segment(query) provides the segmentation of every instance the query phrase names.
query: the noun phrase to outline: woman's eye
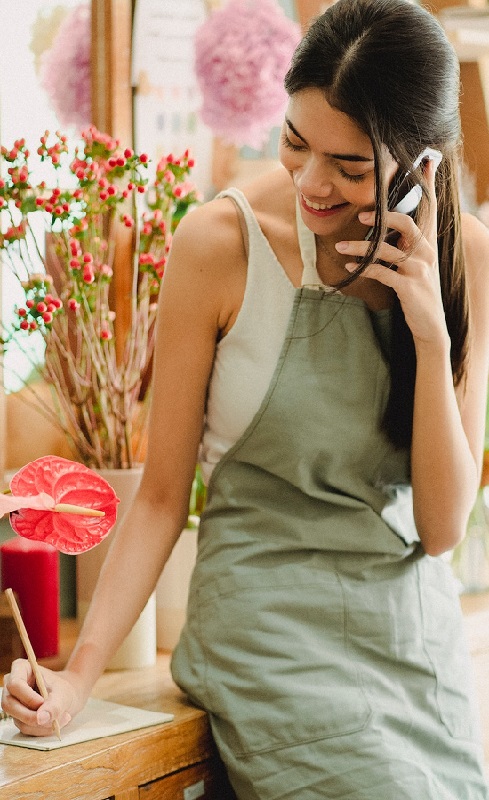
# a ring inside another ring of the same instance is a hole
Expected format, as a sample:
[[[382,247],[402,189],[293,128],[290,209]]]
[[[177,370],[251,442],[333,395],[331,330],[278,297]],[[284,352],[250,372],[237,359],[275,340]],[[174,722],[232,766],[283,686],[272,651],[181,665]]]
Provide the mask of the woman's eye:
[[[296,144],[292,142],[289,138],[285,132],[282,137],[282,142],[284,146],[294,151],[300,151],[306,148],[304,146],[303,144]]]
[[[347,172],[340,166],[337,167],[341,176],[347,180],[358,183],[364,180],[366,176],[365,174],[351,174]]]

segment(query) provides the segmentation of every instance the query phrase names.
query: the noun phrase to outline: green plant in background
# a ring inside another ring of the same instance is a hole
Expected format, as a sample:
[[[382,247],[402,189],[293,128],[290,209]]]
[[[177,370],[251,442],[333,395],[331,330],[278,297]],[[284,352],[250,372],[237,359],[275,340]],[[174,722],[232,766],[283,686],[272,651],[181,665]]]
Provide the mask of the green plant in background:
[[[204,483],[200,466],[198,465],[196,469],[195,477],[193,483],[190,497],[188,527],[191,528],[197,528],[199,524],[200,515],[204,509],[206,498],[206,487]]]

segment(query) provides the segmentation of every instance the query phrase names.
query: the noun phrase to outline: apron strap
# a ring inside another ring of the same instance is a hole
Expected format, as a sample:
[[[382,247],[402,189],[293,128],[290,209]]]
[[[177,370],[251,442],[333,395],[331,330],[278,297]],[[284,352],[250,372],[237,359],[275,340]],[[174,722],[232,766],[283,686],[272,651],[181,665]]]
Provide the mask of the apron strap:
[[[317,290],[335,291],[334,288],[323,283],[320,278],[317,271],[317,252],[315,235],[305,224],[302,219],[298,199],[296,202],[296,222],[299,244],[303,265],[303,271],[301,285],[304,288],[309,288]]]

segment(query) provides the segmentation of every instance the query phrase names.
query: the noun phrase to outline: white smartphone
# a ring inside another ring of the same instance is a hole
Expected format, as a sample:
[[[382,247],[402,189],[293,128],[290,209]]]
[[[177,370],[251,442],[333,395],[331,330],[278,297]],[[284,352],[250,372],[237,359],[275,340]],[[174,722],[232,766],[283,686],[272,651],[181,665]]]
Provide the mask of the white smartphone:
[[[396,211],[400,213],[412,214],[417,207],[422,197],[422,190],[420,184],[411,185],[410,179],[412,172],[423,162],[430,160],[434,161],[436,170],[441,162],[442,156],[440,151],[430,148],[425,148],[416,159],[413,164],[412,170],[406,173],[400,182],[396,182],[389,198],[389,210]]]
[[[412,169],[407,172],[400,178],[396,175],[389,195],[388,204],[389,210],[395,211],[401,213],[412,215],[418,206],[422,196],[422,190],[420,184],[412,184],[412,171],[416,169],[421,163],[429,160],[433,160],[435,164],[435,170],[437,169],[442,160],[442,153],[435,149],[427,147],[422,151],[413,163]],[[392,230],[387,235],[385,239],[389,244],[395,245],[399,237],[399,232]],[[370,239],[373,231],[372,227],[365,237],[366,241]]]

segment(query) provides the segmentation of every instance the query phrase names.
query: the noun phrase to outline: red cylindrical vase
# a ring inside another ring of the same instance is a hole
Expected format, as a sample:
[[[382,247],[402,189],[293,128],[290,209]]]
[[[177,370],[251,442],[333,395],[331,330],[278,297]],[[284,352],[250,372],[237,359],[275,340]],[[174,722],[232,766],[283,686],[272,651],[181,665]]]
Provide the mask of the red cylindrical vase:
[[[16,593],[25,626],[37,659],[57,655],[59,651],[59,623],[60,611],[59,588],[59,553],[53,546],[43,542],[30,540],[22,537],[17,537],[0,544],[2,590],[10,588]]]

